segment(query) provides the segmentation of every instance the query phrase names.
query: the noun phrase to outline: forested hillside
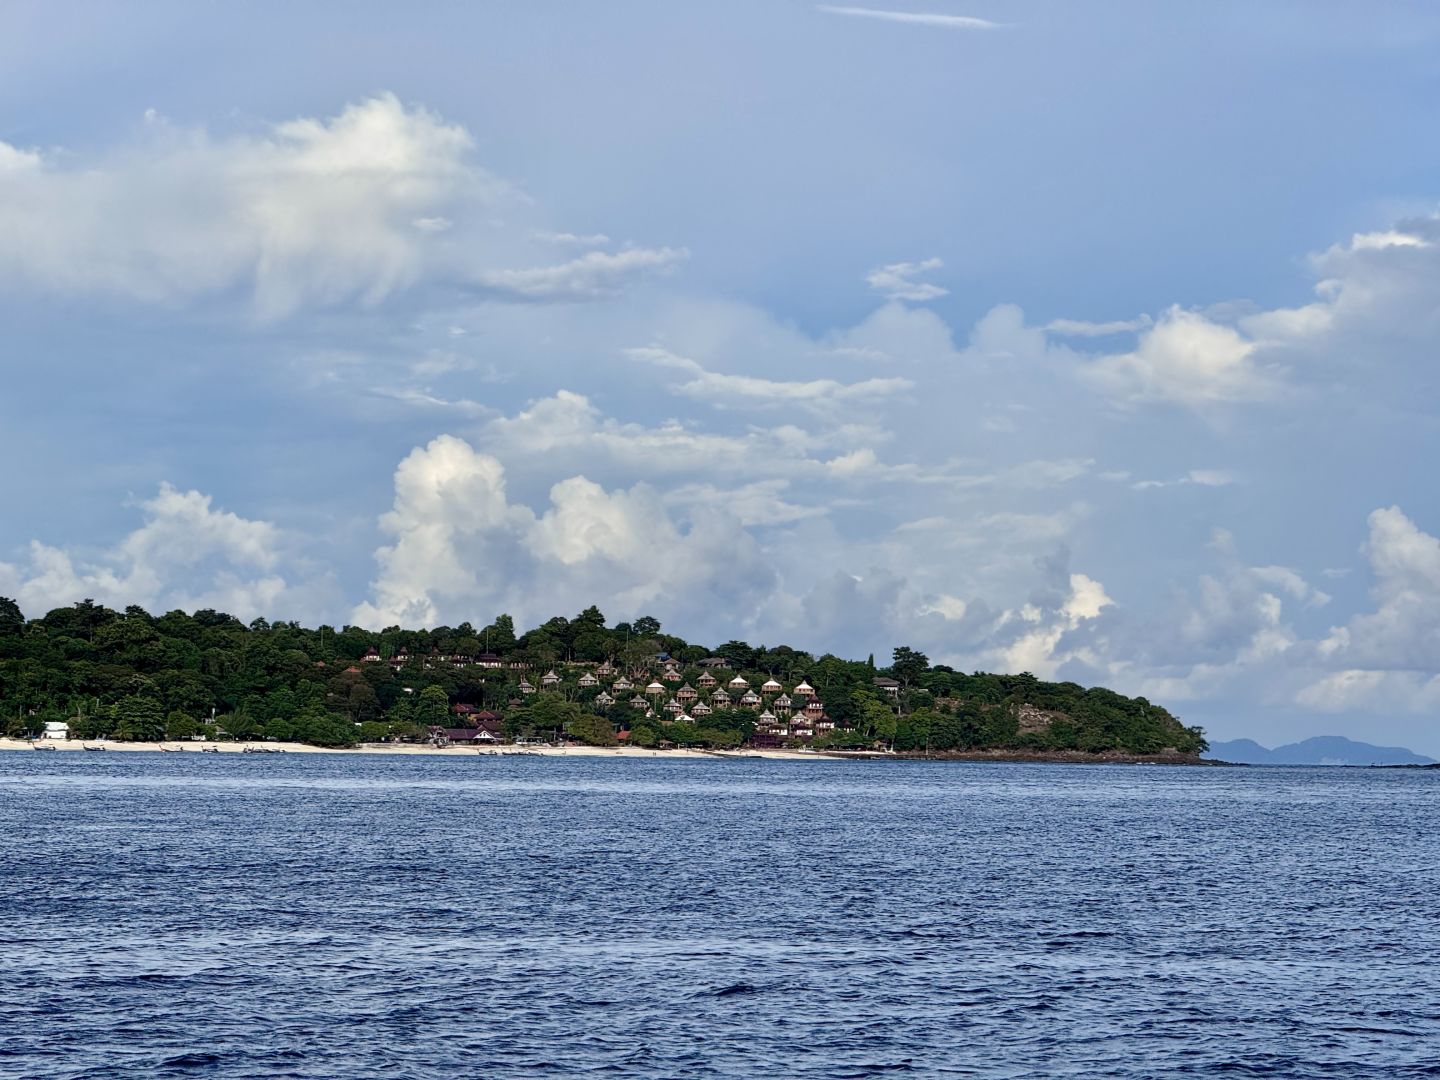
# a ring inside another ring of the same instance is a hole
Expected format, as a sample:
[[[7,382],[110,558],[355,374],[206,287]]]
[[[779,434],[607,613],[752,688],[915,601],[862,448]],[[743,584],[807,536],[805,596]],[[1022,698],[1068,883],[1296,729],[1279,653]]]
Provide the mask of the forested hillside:
[[[1196,754],[1206,745],[1199,728],[1187,728],[1162,707],[1101,688],[1045,682],[1030,675],[967,674],[929,663],[925,654],[900,646],[885,665],[733,641],[711,648],[665,633],[652,617],[611,626],[594,606],[572,619],[556,618],[519,636],[504,614],[489,625],[374,631],[256,620],[247,625],[213,609],[153,616],[135,606],[119,612],[85,601],[27,622],[15,602],[0,597],[0,731],[11,736],[33,736],[48,722],[68,722],[72,736],[148,740],[198,735],[291,739],[338,747],[362,741],[435,739],[488,725],[498,738],[567,736],[588,742],[728,746],[752,743],[944,751],[992,748]]]

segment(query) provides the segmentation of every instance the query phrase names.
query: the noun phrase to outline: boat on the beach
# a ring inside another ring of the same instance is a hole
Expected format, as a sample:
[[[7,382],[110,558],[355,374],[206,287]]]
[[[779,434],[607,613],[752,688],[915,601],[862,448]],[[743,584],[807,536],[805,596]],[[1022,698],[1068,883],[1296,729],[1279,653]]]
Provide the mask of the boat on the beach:
[[[161,746],[159,748],[161,752],[176,753],[183,752],[183,748],[168,748]]]
[[[38,751],[56,751],[58,748],[54,746],[44,746],[36,744],[32,747]]]
[[[82,745],[82,750],[89,752],[96,752],[105,751],[106,747],[102,745],[97,745],[93,746],[89,745]]]
[[[221,752],[218,747],[202,747],[201,750],[202,753],[212,753],[217,754]]]

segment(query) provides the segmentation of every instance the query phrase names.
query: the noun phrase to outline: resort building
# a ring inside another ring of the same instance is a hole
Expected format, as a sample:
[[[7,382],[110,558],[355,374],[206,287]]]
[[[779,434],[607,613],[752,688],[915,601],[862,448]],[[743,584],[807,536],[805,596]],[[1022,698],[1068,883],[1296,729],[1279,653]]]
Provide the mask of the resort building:
[[[665,687],[657,681],[652,681],[645,689],[645,693],[653,697],[663,695],[666,691]]]
[[[761,686],[761,694],[780,694],[783,690],[783,686],[772,677]]]
[[[815,689],[807,682],[803,680],[794,689],[793,693],[797,697],[810,697],[815,696]]]
[[[536,688],[526,680],[522,679],[519,685],[519,689],[522,695],[530,695],[536,693]]]
[[[770,704],[777,714],[788,716],[792,710],[792,700],[788,694],[782,693]]]
[[[718,685],[718,680],[711,674],[707,670],[698,677],[697,684],[703,689],[712,689]]]
[[[692,702],[698,698],[698,692],[687,683],[676,692],[676,697],[683,702]]]
[[[579,686],[583,688],[591,688],[599,684],[599,680],[593,673],[587,672],[579,678]]]
[[[737,675],[727,683],[729,689],[734,690],[744,690],[749,688],[749,682],[740,675]]]
[[[543,676],[541,681],[543,687],[548,689],[557,685],[561,682],[561,678],[552,668]]]

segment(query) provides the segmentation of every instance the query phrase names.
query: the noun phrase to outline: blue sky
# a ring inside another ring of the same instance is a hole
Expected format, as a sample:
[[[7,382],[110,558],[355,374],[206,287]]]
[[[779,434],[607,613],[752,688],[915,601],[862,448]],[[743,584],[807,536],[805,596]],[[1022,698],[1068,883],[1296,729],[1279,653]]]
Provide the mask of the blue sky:
[[[1324,731],[1440,752],[1440,511],[1430,473],[1436,447],[1434,350],[1440,283],[1436,118],[1440,17],[1426,5],[1034,3],[632,3],[393,5],[9,5],[0,45],[0,315],[6,328],[0,586],[32,615],[79,598],[367,625],[484,621],[505,610],[524,623],[598,603],[613,620],[652,612],[673,630],[709,642],[734,636],[858,655],[906,642],[963,668],[1024,670],[1148,695],[1219,736],[1275,742]]]

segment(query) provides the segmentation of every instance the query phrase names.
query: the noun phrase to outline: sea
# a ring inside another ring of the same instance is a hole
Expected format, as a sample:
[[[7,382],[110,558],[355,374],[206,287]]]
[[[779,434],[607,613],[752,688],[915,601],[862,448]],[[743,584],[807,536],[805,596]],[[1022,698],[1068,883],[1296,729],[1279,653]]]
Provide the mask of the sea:
[[[0,755],[0,1077],[8,1078],[909,1077],[1412,1077],[1440,1075],[1440,772],[1410,770],[734,760],[12,752]]]

